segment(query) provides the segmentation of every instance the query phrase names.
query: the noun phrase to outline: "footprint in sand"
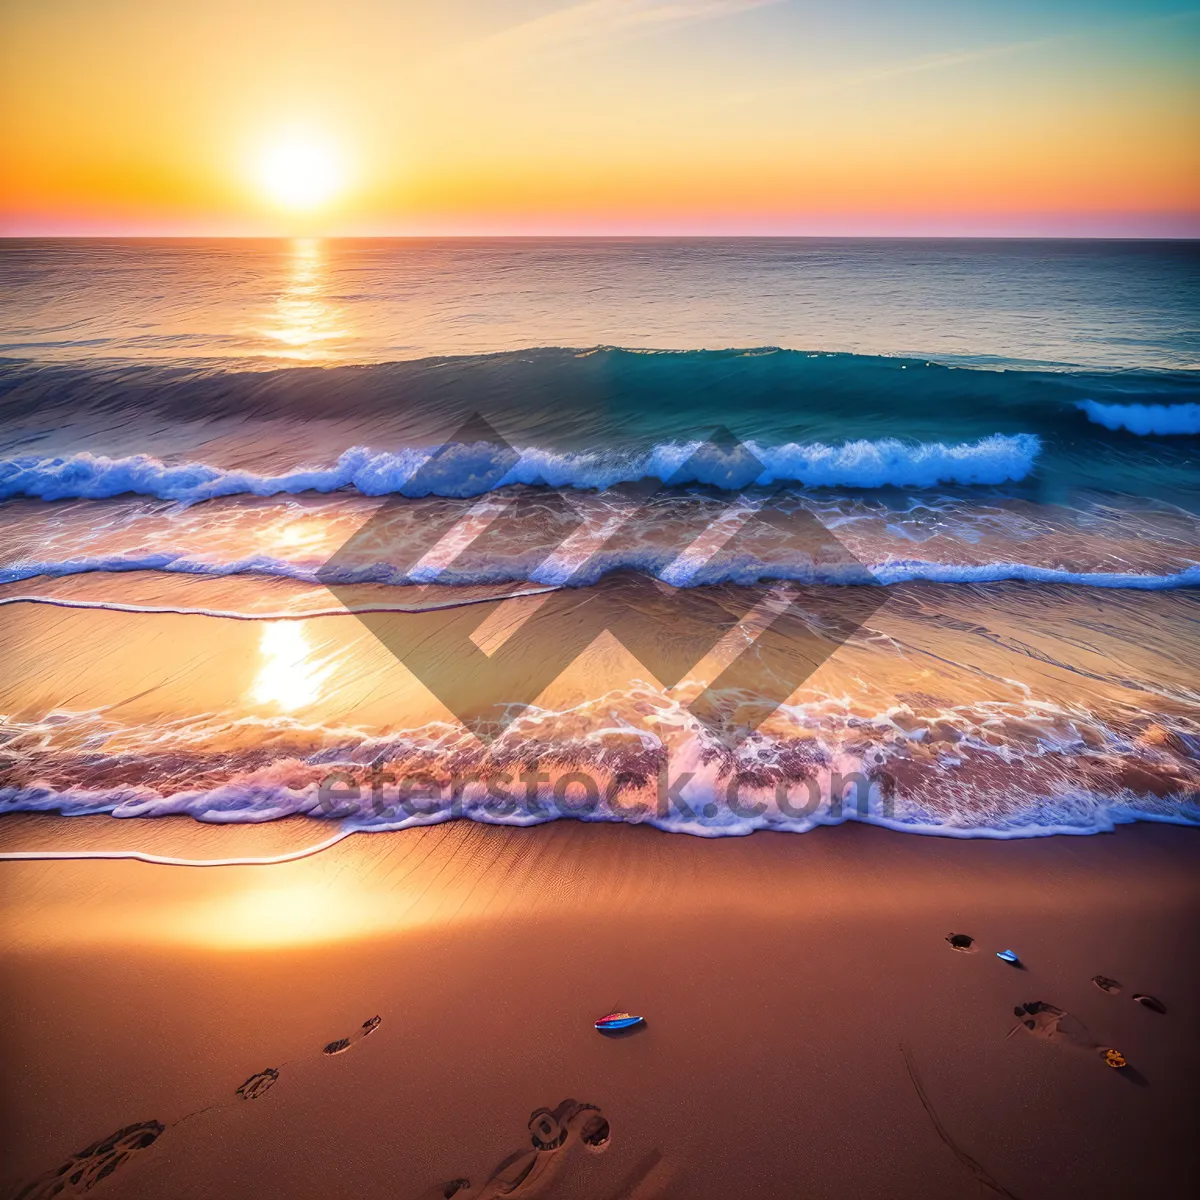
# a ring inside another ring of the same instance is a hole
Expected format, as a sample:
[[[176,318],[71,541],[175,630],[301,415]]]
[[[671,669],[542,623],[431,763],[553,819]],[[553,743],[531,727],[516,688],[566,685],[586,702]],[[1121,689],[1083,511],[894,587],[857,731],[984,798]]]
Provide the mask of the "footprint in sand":
[[[279,1070],[274,1068],[268,1068],[263,1071],[251,1076],[236,1091],[237,1096],[246,1100],[253,1100],[258,1098],[271,1088],[279,1080]]]
[[[1134,993],[1131,998],[1142,1006],[1160,1015],[1165,1015],[1167,1010],[1164,1004],[1159,1000],[1151,995],[1140,993]],[[1107,993],[1116,995],[1121,993],[1121,986],[1117,981],[1101,975],[1097,975],[1091,980],[1096,986]]]
[[[60,1167],[33,1180],[14,1195],[13,1200],[49,1200],[53,1197],[82,1194],[110,1175],[130,1157],[151,1145],[168,1127],[162,1122],[151,1120],[123,1128],[74,1155]],[[267,1068],[249,1077],[234,1093],[241,1100],[257,1100],[279,1081],[280,1068]],[[382,1023],[379,1015],[370,1018],[351,1036],[326,1044],[323,1054],[335,1056],[369,1035]],[[464,1181],[454,1181],[464,1187],[469,1185]],[[177,1124],[187,1116],[171,1123]],[[205,1108],[188,1115],[193,1116]]]
[[[1014,1008],[1014,1012],[1021,1022],[1012,1032],[1022,1028],[1040,1040],[1090,1052],[1099,1049],[1098,1045],[1089,1038],[1081,1023],[1064,1010],[1046,1002],[1033,1001]]]
[[[959,933],[952,933],[945,939],[953,949],[961,953],[973,954],[978,952],[978,947],[975,943],[975,939],[970,935]]]
[[[1009,1036],[1021,1028],[1040,1040],[1091,1055],[1099,1055],[1109,1067],[1118,1069],[1136,1082],[1145,1082],[1139,1074],[1131,1068],[1119,1051],[1095,1042],[1081,1022],[1062,1009],[1042,1001],[1034,1001],[1013,1008],[1021,1023],[1010,1032]]]
[[[1058,1024],[1067,1014],[1064,1010],[1042,1001],[1033,1001],[1014,1007],[1014,1014],[1022,1021],[1022,1026],[1039,1037],[1049,1040],[1058,1032]]]
[[[952,933],[945,939],[953,949],[959,952],[972,954],[978,952],[978,948],[973,937],[969,935],[958,933]]]
[[[39,1177],[16,1193],[14,1200],[49,1200],[53,1197],[83,1194],[105,1179],[132,1156],[150,1146],[164,1131],[166,1126],[158,1121],[150,1120],[125,1127],[72,1156],[60,1167]]]
[[[563,1102],[557,1110],[539,1109],[530,1116],[529,1129],[534,1149],[543,1152],[561,1148],[573,1133],[577,1133],[581,1143],[590,1149],[599,1150],[607,1146],[611,1136],[610,1126],[596,1105],[582,1104],[569,1100]]]
[[[549,1184],[562,1162],[562,1151],[577,1142],[590,1152],[598,1153],[606,1149],[611,1139],[611,1126],[597,1106],[566,1099],[553,1110],[542,1108],[531,1113],[528,1126],[532,1149],[514,1151],[496,1167],[478,1195],[477,1200],[496,1200],[500,1197],[534,1195]],[[424,1192],[417,1200],[435,1200],[456,1195],[460,1191],[470,1187],[469,1180],[457,1179]]]
[[[344,1052],[357,1042],[370,1035],[380,1025],[382,1018],[377,1015],[363,1022],[361,1028],[349,1037],[335,1040],[325,1045],[322,1052],[326,1055],[333,1056]]]

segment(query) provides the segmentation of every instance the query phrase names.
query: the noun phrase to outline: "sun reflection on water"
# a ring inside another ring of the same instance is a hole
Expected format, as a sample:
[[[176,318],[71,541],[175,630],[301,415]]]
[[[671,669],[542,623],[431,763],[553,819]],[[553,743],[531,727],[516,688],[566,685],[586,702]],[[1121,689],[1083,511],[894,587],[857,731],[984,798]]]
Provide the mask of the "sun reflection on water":
[[[347,336],[344,310],[331,301],[328,291],[325,249],[320,239],[297,239],[290,244],[289,272],[283,289],[275,300],[273,322],[263,332],[281,347],[273,352],[275,356],[307,360],[333,356],[333,344]]]
[[[314,703],[321,698],[323,684],[331,669],[312,660],[313,650],[302,622],[282,620],[267,623],[263,626],[259,646],[262,661],[250,691],[250,698],[255,704],[274,705],[287,713]]]

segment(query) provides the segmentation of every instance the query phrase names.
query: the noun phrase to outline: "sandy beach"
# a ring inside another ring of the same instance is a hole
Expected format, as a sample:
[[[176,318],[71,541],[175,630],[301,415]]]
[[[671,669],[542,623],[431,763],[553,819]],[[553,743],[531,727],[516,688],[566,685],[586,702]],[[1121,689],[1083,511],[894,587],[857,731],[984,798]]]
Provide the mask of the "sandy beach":
[[[0,1200],[1183,1200],[1200,1194],[1200,429],[1200,7],[1173,0],[1009,4],[803,0],[360,0],[188,4],[11,2],[0,6],[0,400]]]
[[[5,1188],[38,1197],[76,1152],[123,1130],[129,1149],[95,1193],[119,1198],[528,1196],[689,1200],[735,1197],[1169,1197],[1190,1195],[1194,1150],[1200,837],[1190,830],[1144,823],[1109,835],[1000,842],[912,836],[851,824],[807,834],[704,840],[642,828],[562,822],[530,830],[457,823],[398,833],[354,835],[320,854],[279,866],[197,869],[128,862],[2,862],[3,919]],[[223,829],[176,817],[153,822],[9,815],[0,824],[3,850],[110,848],[209,858],[283,853],[322,840],[329,826],[305,819]],[[1040,1001],[1069,1013],[1048,1039],[1023,1028],[1013,1007]],[[598,1036],[591,1021],[615,1006],[645,1015],[645,1027],[622,1039]],[[1130,1069],[1108,1070],[1101,1050],[1118,1047]],[[945,937],[966,932],[976,953],[955,953]],[[1136,992],[1160,999],[1165,1015],[1131,1001]],[[1119,995],[1093,985],[1097,973],[1120,983]],[[1021,955],[1021,969],[994,957],[1008,947]]]

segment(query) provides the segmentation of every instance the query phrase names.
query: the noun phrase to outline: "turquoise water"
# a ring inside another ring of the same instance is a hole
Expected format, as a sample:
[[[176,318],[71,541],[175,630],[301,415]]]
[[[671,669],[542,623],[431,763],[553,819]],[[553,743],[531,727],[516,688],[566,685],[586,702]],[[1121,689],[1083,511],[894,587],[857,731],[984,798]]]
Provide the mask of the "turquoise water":
[[[823,629],[846,587],[883,590],[819,689],[800,673],[784,727],[737,750],[772,770],[816,736],[823,766],[916,760],[901,745],[956,729],[900,815],[857,814],[899,827],[971,834],[1101,829],[1128,818],[1193,819],[1199,730],[1195,588],[1200,579],[1200,256],[1194,243],[776,240],[529,241],[452,242],[2,242],[0,250],[0,601],[14,673],[0,696],[11,737],[3,806],[252,820],[315,808],[314,771],[387,753],[478,765],[480,752],[431,730],[418,703],[366,717],[319,694],[293,708],[235,686],[200,703],[159,650],[148,669],[169,704],[125,719],[117,683],[150,621],[199,620],[233,665],[229,617],[263,624],[353,609],[343,588],[368,587],[361,611],[449,612],[461,597],[494,610],[514,588],[573,593],[596,609],[631,607],[664,630],[756,611],[792,585],[810,589],[809,626]],[[688,713],[691,663],[656,696],[667,708],[650,718],[636,682],[582,696],[596,722],[664,755],[713,755]],[[85,704],[70,687],[71,638],[102,627],[117,641]],[[799,822],[777,812],[757,822],[663,818],[663,827],[706,833],[802,827],[845,816],[835,804]],[[536,737],[581,763],[595,746],[563,732],[568,712],[541,708]],[[352,643],[353,617],[335,638],[354,678],[382,679],[388,665]],[[538,621],[547,643],[571,644],[575,608],[549,602]],[[264,739],[249,760],[214,749],[249,721]],[[435,814],[526,822],[538,816],[450,807]],[[299,720],[320,751],[291,744]],[[27,614],[71,610],[57,626]],[[187,745],[164,749],[183,722]],[[506,701],[532,713],[518,687]]]

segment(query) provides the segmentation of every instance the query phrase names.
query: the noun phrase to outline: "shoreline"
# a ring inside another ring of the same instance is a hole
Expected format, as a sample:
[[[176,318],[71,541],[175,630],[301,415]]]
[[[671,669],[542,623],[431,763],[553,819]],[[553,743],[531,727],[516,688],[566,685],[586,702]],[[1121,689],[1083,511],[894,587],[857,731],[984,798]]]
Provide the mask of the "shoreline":
[[[531,830],[555,824],[603,825],[647,828],[666,835],[708,841],[748,838],[757,834],[801,836],[853,823],[901,835],[957,841],[1022,842],[1047,838],[1090,838],[1145,824],[1187,829],[1200,828],[1186,817],[1147,813],[1112,822],[1108,827],[1051,826],[1023,828],[1019,831],[909,824],[890,820],[876,813],[854,813],[855,800],[843,800],[844,814],[804,828],[760,827],[700,834],[691,828],[665,825],[653,819],[629,820],[612,817],[588,818],[565,812],[539,820],[516,821],[488,820],[462,811],[432,820],[401,824],[352,825],[354,818],[315,817],[309,814],[295,814],[264,821],[202,821],[187,813],[152,816],[117,817],[104,811],[70,814],[41,810],[22,810],[0,813],[0,862],[32,862],[135,861],[151,865],[196,868],[281,865],[320,854],[355,834],[370,837],[414,833],[460,822],[501,830]],[[225,830],[255,830],[269,849],[279,843],[289,848],[254,854],[197,856],[144,847],[112,845],[126,840],[145,841],[151,847],[201,841],[212,844],[242,836]],[[64,831],[63,822],[69,822],[73,834],[77,823],[106,844],[58,849],[39,844],[43,838],[58,838]],[[313,824],[338,826],[335,834],[311,841],[296,848],[291,844]]]
[[[356,825],[396,827],[459,814],[529,824],[553,815],[639,819],[706,836],[782,826],[796,831],[839,817],[840,781],[860,777],[855,798],[878,823],[947,835],[1012,835],[1109,827],[1131,816],[1165,816],[1200,824],[1195,697],[1185,646],[1194,622],[1195,597],[1184,592],[1061,594],[1010,584],[976,591],[926,585],[890,592],[864,623],[860,594],[823,589],[795,596],[781,613],[752,588],[660,594],[642,580],[615,577],[552,608],[535,596],[449,613],[268,623],[12,604],[7,632],[16,654],[0,690],[6,736],[3,808],[116,809],[121,817],[185,812],[202,820],[268,820],[293,812],[353,818]],[[221,601],[210,587],[142,578],[134,599]],[[111,645],[113,654],[80,655],[80,646]],[[286,608],[271,588],[269,609]]]

